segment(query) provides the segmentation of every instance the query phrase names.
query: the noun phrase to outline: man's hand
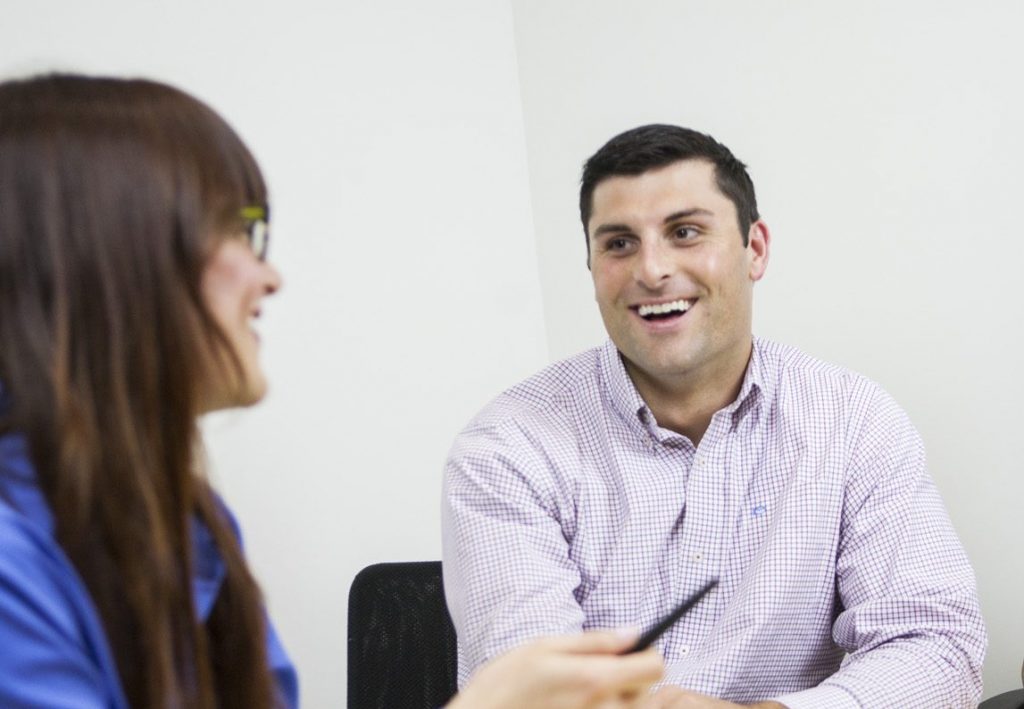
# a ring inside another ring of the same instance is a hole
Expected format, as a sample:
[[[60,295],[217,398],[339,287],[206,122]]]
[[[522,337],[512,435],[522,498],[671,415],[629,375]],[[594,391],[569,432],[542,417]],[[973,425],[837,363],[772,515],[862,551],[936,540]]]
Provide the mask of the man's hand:
[[[737,709],[744,706],[750,709],[787,709],[784,705],[771,701],[762,702],[751,705],[742,705],[688,691],[677,687],[670,686],[662,688],[652,695],[649,700],[642,705],[642,709]]]

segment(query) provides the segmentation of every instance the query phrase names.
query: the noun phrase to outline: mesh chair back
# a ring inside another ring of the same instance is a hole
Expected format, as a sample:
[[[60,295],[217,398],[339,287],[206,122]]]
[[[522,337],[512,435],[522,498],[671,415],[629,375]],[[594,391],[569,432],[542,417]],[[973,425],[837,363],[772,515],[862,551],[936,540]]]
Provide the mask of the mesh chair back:
[[[355,577],[350,590],[348,613],[348,709],[438,709],[455,694],[457,687],[457,657],[455,632],[444,600],[440,561],[425,562],[384,563],[368,566]]]

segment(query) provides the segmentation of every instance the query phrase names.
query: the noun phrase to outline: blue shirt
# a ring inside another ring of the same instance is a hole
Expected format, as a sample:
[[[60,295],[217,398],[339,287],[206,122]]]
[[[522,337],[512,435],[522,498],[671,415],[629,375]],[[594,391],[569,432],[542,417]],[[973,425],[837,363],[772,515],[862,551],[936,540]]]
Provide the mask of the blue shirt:
[[[51,511],[37,484],[34,470],[28,458],[26,440],[20,435],[0,436],[0,707],[7,709],[34,709],[57,707],[64,709],[129,709],[115,664],[99,615],[82,580],[56,540]],[[193,587],[198,615],[205,622],[213,606],[226,570],[207,528],[197,522],[193,528],[195,560]],[[267,654],[284,707],[298,707],[297,675],[273,628],[268,621]]]

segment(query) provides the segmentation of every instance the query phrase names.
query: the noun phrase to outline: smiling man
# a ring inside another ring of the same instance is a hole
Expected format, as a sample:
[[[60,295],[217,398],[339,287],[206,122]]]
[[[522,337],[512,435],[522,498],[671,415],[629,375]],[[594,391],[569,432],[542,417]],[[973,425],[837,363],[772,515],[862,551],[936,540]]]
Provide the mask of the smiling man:
[[[985,637],[971,569],[926,468],[922,442],[902,410],[877,385],[853,373],[751,335],[753,288],[767,268],[771,240],[745,167],[727,148],[700,132],[654,124],[628,131],[610,140],[584,166],[579,203],[596,297],[610,340],[603,346],[555,364],[496,398],[457,437],[446,468],[443,526],[445,586],[460,642],[460,680],[488,659],[532,637],[602,627],[649,626],[713,578],[720,583],[658,641],[667,665],[666,684],[645,707],[864,707],[973,707],[980,696]]]

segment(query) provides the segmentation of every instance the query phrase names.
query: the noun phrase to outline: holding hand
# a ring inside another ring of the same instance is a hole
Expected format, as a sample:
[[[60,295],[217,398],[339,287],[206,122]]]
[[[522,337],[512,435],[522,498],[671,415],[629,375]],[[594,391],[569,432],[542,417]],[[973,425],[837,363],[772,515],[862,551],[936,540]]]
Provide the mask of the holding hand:
[[[541,709],[623,709],[642,706],[642,701],[650,699],[649,687],[663,676],[662,658],[652,650],[623,656],[616,654],[629,648],[636,641],[636,635],[602,631],[536,641],[511,651],[485,665],[474,675],[461,693],[448,705],[448,709],[513,709],[521,707]]]

